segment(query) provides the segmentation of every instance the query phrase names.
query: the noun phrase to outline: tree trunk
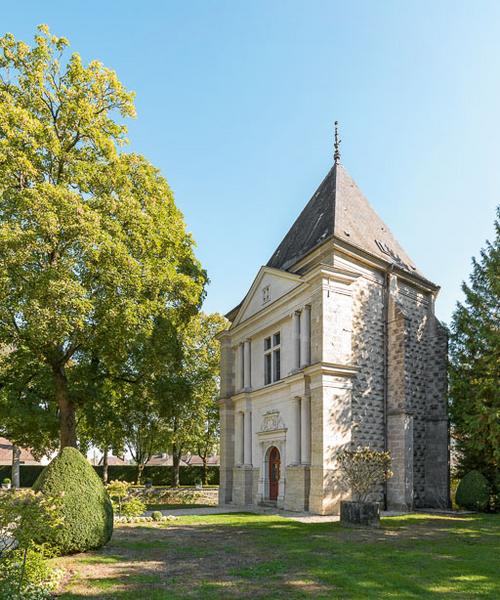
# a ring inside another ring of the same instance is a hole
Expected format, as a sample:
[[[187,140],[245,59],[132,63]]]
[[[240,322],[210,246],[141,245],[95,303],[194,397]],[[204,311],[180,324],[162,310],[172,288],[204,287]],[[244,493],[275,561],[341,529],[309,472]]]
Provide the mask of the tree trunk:
[[[178,449],[176,444],[174,443],[172,446],[173,473],[173,487],[180,487],[180,470],[181,448]]]
[[[207,485],[208,483],[207,463],[207,457],[203,455],[202,460],[202,475],[203,485]]]
[[[21,449],[14,445],[13,448],[11,477],[12,475],[12,487],[16,489],[20,488],[20,463]]]
[[[67,380],[63,367],[59,366],[54,366],[53,371],[55,390],[55,397],[59,410],[60,436],[60,449],[68,446],[77,447],[76,426],[76,420],[75,407],[69,396]]]
[[[103,453],[103,483],[106,484],[108,483],[108,449],[109,448],[105,447]]]
[[[142,480],[142,476],[144,468],[145,465],[141,462],[140,461],[137,463],[136,480],[136,485],[140,485]]]

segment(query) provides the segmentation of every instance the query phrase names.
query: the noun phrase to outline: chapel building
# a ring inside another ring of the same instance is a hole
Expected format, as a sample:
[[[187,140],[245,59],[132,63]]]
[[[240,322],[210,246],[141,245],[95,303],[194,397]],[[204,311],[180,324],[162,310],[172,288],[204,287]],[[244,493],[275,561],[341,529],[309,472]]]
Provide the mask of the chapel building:
[[[338,513],[340,500],[351,497],[343,487],[336,463],[336,453],[343,448],[368,447],[391,451],[393,476],[376,495],[385,508],[396,510],[449,506],[449,464],[447,399],[447,331],[435,317],[434,304],[439,287],[425,278],[363,195],[340,162],[337,142],[334,165],[266,264],[259,271],[243,301],[227,315],[232,326],[221,334],[221,459],[220,504],[243,505],[271,504],[286,510],[328,514]]]

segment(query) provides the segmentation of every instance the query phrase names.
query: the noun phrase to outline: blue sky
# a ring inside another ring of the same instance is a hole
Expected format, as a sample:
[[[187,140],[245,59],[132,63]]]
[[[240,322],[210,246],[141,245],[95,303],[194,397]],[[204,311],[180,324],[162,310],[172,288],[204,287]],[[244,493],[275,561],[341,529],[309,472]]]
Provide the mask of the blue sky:
[[[494,209],[500,202],[500,3],[495,1],[342,2],[313,0],[153,1],[24,1],[2,5],[1,29],[29,42],[37,23],[47,23],[54,33],[68,37],[73,48],[87,60],[97,58],[116,71],[126,86],[136,91],[137,119],[128,124],[132,150],[145,154],[167,177],[198,245],[197,254],[211,277],[205,310],[224,312],[237,304],[328,170],[332,161],[332,124],[336,118],[342,123],[342,162],[421,270],[443,287],[437,304],[438,316],[448,322],[457,299],[461,298],[460,285],[470,272],[470,260],[493,234]]]

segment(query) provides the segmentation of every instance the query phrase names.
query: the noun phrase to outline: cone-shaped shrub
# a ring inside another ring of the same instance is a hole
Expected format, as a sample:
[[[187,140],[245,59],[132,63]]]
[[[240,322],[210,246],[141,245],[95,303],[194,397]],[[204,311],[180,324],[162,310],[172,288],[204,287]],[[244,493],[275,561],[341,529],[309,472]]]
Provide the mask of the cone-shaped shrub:
[[[76,448],[66,447],[60,453],[42,472],[35,483],[33,489],[52,496],[63,495],[62,502],[62,514],[64,518],[62,526],[52,530],[47,530],[45,538],[36,541],[40,543],[46,542],[57,549],[61,554],[69,554],[98,548],[107,543],[111,537],[113,528],[113,510],[108,496],[103,484],[95,471],[84,456]]]
[[[455,500],[458,506],[471,510],[483,511],[488,507],[491,491],[488,481],[479,471],[473,470],[466,474],[461,480],[457,488]]]

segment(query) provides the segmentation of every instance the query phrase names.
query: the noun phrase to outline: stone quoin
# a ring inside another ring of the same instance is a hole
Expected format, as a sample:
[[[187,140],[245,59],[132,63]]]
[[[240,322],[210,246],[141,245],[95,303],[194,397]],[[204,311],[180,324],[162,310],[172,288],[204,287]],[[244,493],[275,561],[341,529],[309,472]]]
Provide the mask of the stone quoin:
[[[374,210],[340,162],[337,137],[334,165],[267,263],[260,269],[243,302],[226,315],[232,326],[221,334],[221,461],[220,504],[271,504],[287,510],[327,514],[338,514],[341,500],[351,499],[342,484],[336,462],[336,453],[343,448],[363,446],[391,451],[393,476],[372,498],[391,510],[449,506],[449,465],[447,399],[447,332],[434,315],[434,304],[439,287],[425,278]]]

